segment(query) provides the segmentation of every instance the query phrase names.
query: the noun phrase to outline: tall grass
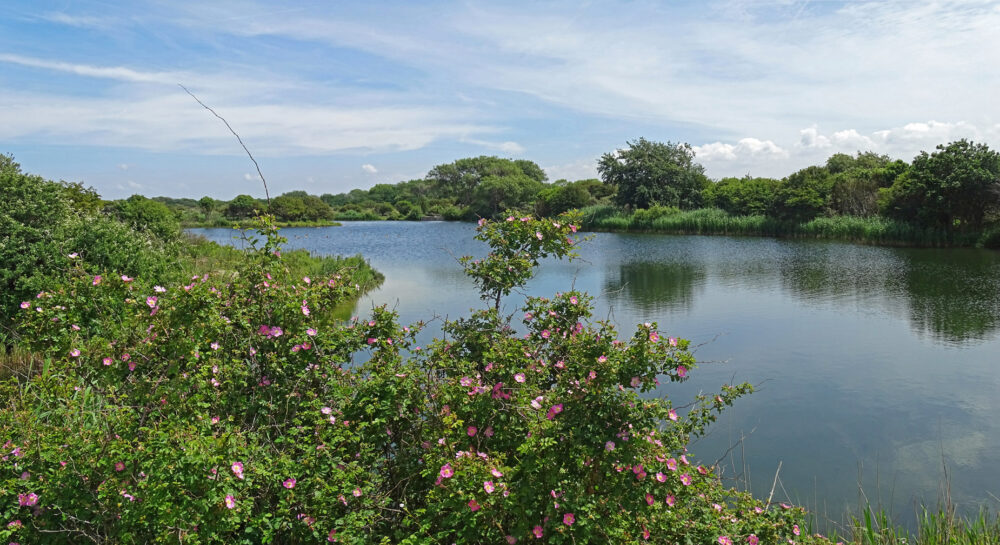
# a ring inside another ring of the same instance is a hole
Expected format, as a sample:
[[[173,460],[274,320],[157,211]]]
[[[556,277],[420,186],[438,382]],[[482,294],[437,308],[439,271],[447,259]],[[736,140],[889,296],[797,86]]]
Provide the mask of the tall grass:
[[[990,514],[984,509],[977,514],[969,517],[956,516],[944,508],[932,511],[923,508],[918,515],[915,533],[894,525],[889,515],[883,510],[874,510],[869,507],[864,509],[862,515],[852,517],[845,542],[858,545],[995,545],[1000,544],[1000,517]]]
[[[246,222],[237,220],[231,220],[220,217],[210,221],[206,220],[194,220],[188,219],[181,222],[182,228],[235,228]],[[274,221],[275,226],[283,228],[286,227],[318,227],[341,226],[342,224],[336,221],[330,220],[323,220],[307,221]]]
[[[346,276],[349,283],[359,285],[362,292],[375,288],[383,282],[384,276],[372,268],[362,256],[322,256],[314,255],[303,249],[283,251],[282,260],[294,277],[321,277],[339,273]],[[185,237],[179,267],[182,275],[188,277],[197,274],[234,272],[241,261],[243,251],[231,246],[217,244],[202,237],[190,234]]]
[[[954,233],[940,229],[923,227],[878,216],[872,217],[839,216],[817,218],[805,223],[786,221],[764,215],[734,216],[720,209],[704,209],[681,211],[674,208],[657,207],[628,213],[612,205],[584,207],[584,229],[598,231],[714,235],[793,237],[842,240],[870,244],[918,246],[1000,246],[994,239],[1000,240],[1000,229],[994,237],[976,233]]]
[[[31,369],[39,369],[42,362],[40,356],[31,352],[19,345],[12,342],[0,342],[0,379],[5,379],[14,376],[25,376],[29,373]]]

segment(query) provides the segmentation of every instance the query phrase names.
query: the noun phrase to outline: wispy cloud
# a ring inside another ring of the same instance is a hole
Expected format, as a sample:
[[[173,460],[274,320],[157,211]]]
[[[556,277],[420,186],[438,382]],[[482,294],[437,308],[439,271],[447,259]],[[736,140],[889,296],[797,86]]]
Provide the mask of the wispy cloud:
[[[49,22],[80,28],[90,28],[105,29],[112,26],[117,22],[114,18],[85,15],[76,15],[63,12],[48,12],[40,15],[39,18]]]
[[[501,152],[508,155],[521,155],[526,151],[524,147],[518,143],[511,141],[495,142],[472,138],[465,138],[460,141],[467,143]]]
[[[367,173],[371,174],[375,174],[379,171],[376,167],[369,163],[368,163],[361,165],[361,169]]]
[[[122,67],[103,67],[46,60],[12,54],[0,54],[0,62],[75,74],[82,76],[111,79],[121,81],[139,83],[157,83],[167,85],[174,85],[179,82],[191,79],[193,75],[176,72],[144,72]]]
[[[256,154],[276,157],[351,156],[337,163],[335,178],[365,185],[374,178],[357,164],[379,165],[379,180],[395,172],[420,172],[468,152],[527,157],[546,167],[553,179],[593,177],[597,156],[636,137],[692,143],[710,175],[782,175],[835,153],[869,149],[905,159],[954,138],[969,137],[1000,146],[999,72],[983,68],[1000,65],[1000,6],[989,0],[854,0],[815,2],[792,0],[708,0],[694,3],[612,2],[489,3],[475,0],[435,10],[422,3],[316,3],[286,7],[264,2],[139,2],[108,15],[104,6],[82,1],[69,10],[22,6],[16,27],[0,22],[0,33],[31,24],[50,34],[31,41],[0,40],[0,144],[118,147],[181,155],[238,155],[242,152],[223,126],[175,86],[182,82],[229,120]],[[289,174],[300,180],[324,167],[314,164]],[[123,35],[142,34],[142,46],[123,47]]]
[[[617,3],[595,2],[579,7],[574,17],[567,17],[564,4],[505,7],[472,2],[424,25],[402,24],[397,18],[376,22],[335,16],[286,12],[250,23],[218,17],[186,20],[191,25],[213,25],[218,33],[277,36],[355,48],[479,86],[522,93],[588,114],[671,125],[695,123],[719,134],[757,133],[764,142],[801,125],[844,123],[869,132],[878,124],[930,116],[957,121],[981,116],[1000,80],[1000,74],[984,73],[980,67],[1000,64],[1000,11],[994,2],[945,0],[925,3],[897,0],[818,3],[768,0],[749,2],[710,2],[702,9],[672,9],[654,4],[636,4],[625,10]],[[259,5],[253,9],[265,14],[269,9]]]
[[[0,109],[5,120],[0,126],[0,140],[46,139],[66,143],[129,147],[158,151],[185,150],[201,153],[240,153],[226,129],[174,84],[175,74],[147,73],[129,69],[71,65],[67,63],[34,61],[3,54],[0,60],[92,77],[171,85],[161,90],[138,92],[112,98],[30,94],[0,88]],[[474,113],[469,109],[418,105],[347,107],[304,103],[256,102],[244,97],[227,96],[222,103],[213,105],[259,153],[274,155],[324,154],[343,151],[416,150],[442,138],[461,140],[476,134],[490,134],[499,130],[489,125],[470,121]]]

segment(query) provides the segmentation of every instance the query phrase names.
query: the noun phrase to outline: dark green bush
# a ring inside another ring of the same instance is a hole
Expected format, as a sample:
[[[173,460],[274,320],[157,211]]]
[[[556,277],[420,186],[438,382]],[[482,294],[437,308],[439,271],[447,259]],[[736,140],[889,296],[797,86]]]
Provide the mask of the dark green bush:
[[[665,398],[640,398],[663,381],[683,381],[696,367],[686,341],[668,337],[647,323],[620,337],[609,323],[591,321],[591,297],[574,291],[527,299],[522,307],[525,336],[512,329],[513,316],[499,314],[496,297],[524,285],[538,259],[571,255],[574,219],[538,220],[510,217],[508,221],[481,222],[478,237],[493,247],[489,257],[462,260],[491,307],[442,325],[448,338],[417,348],[413,337],[422,324],[399,326],[393,313],[379,307],[366,319],[337,323],[329,312],[358,289],[340,272],[320,278],[294,276],[275,232],[264,226],[265,237],[234,271],[167,284],[107,272],[100,277],[74,267],[72,282],[43,293],[20,308],[20,330],[45,362],[42,368],[0,383],[8,401],[0,409],[0,435],[5,453],[0,462],[0,515],[13,523],[0,527],[0,539],[29,543],[527,543],[748,543],[826,543],[801,531],[802,510],[767,504],[722,486],[711,467],[699,466],[685,446],[750,386],[724,386],[717,395],[704,395],[680,412]]]

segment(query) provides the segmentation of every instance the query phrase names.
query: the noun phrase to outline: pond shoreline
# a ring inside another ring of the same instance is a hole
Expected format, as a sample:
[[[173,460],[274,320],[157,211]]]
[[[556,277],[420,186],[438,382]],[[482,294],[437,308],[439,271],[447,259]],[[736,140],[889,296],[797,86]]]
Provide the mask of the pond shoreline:
[[[611,206],[593,206],[581,210],[584,216],[583,227],[586,231],[603,232],[690,235],[713,235],[808,239],[841,241],[858,244],[893,247],[942,248],[1000,248],[1000,232],[997,228],[966,232],[924,227],[879,216],[861,217],[852,216],[818,217],[806,222],[783,220],[763,215],[745,216],[733,216],[719,209],[707,208],[684,211],[670,208],[657,207],[628,213]]]

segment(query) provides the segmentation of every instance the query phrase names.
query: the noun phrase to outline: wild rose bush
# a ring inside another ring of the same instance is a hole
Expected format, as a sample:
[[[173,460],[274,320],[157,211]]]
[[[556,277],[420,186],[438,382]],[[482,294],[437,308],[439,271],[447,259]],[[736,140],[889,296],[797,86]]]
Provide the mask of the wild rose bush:
[[[575,217],[549,221],[510,217],[506,221],[480,222],[478,238],[491,244],[489,256],[463,261],[492,306],[443,325],[444,337],[422,348],[414,343],[421,324],[401,327],[394,312],[379,307],[368,317],[338,324],[328,311],[358,290],[343,278],[293,278],[282,264],[279,237],[274,228],[234,274],[160,287],[154,280],[79,271],[72,283],[22,303],[21,331],[47,359],[43,370],[2,386],[8,401],[0,411],[0,492],[0,538],[19,543],[571,543],[808,543],[825,540],[804,535],[801,509],[768,505],[722,486],[711,468],[698,464],[685,445],[750,386],[730,385],[682,410],[647,395],[661,382],[683,380],[697,367],[686,343],[644,323],[622,339],[611,323],[591,321],[591,297],[578,291],[528,298],[515,316],[500,313],[499,298],[526,284],[539,258],[571,257]]]

